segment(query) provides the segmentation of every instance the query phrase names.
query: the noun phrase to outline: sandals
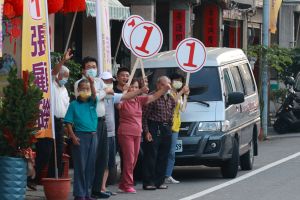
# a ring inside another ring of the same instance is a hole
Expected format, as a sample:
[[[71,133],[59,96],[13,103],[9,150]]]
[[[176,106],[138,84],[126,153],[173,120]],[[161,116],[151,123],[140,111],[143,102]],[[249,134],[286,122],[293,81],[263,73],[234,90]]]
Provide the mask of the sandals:
[[[147,185],[142,187],[144,188],[142,189],[147,190],[156,190],[157,189],[156,186],[152,185]]]
[[[156,188],[158,189],[168,189],[168,186],[166,185],[161,185]]]

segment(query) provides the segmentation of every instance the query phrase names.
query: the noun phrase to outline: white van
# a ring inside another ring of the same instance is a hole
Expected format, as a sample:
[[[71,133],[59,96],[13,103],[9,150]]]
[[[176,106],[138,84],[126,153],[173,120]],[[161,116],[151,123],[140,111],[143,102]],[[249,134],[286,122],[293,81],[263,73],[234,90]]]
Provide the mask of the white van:
[[[195,165],[220,166],[222,174],[224,178],[235,178],[240,164],[242,170],[251,170],[254,162],[254,158],[258,153],[257,140],[260,127],[260,110],[258,93],[254,77],[248,60],[242,50],[230,48],[207,48],[207,59],[203,68],[198,72],[191,74],[190,81],[190,94],[188,100],[186,111],[181,115],[182,123],[177,144],[176,165]],[[148,78],[150,89],[154,89],[157,78],[163,75],[169,75],[175,72],[185,74],[177,65],[175,55],[175,51],[169,51],[160,53],[154,57],[143,60],[145,70]]]

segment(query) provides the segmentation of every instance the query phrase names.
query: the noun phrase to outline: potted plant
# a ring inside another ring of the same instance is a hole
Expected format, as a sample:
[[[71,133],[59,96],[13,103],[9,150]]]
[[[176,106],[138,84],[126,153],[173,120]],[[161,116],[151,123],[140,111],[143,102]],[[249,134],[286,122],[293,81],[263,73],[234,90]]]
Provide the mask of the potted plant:
[[[9,73],[8,80],[8,86],[3,89],[4,96],[1,100],[0,115],[0,175],[0,199],[24,199],[26,190],[27,170],[27,161],[30,157],[31,148],[34,141],[34,133],[36,133],[37,129],[35,125],[40,113],[39,103],[42,98],[42,92],[34,83],[34,75],[25,70],[23,73],[23,78],[18,78],[17,73],[17,69],[13,68]]]

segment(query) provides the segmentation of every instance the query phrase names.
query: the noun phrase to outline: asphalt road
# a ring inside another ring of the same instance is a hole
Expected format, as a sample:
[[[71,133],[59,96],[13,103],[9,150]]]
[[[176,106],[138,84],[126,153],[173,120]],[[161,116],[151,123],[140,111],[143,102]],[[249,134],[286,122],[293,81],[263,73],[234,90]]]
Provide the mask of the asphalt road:
[[[254,170],[250,171],[239,171],[237,179],[222,179],[219,168],[193,167],[176,167],[174,177],[182,182],[176,185],[169,185],[169,189],[165,190],[147,191],[142,190],[142,184],[136,185],[137,194],[119,194],[110,198],[112,200],[118,199],[127,200],[139,200],[143,199],[156,200],[173,200],[177,199],[186,200],[198,199],[205,200],[288,200],[300,200],[300,133],[281,136],[274,136],[266,141],[260,142],[259,151],[259,156],[255,158]],[[110,187],[111,190],[116,190],[116,187]]]
[[[143,190],[140,182],[136,187],[137,194],[118,194],[108,199],[113,200],[190,200],[194,199],[209,200],[296,200],[300,200],[300,133],[279,136],[281,135],[270,136],[270,139],[259,143],[259,156],[255,158],[254,169],[250,171],[239,171],[237,179],[223,179],[220,172],[219,168],[209,168],[201,166],[185,167],[176,167],[174,173],[174,177],[182,182],[180,184],[172,185],[166,190],[147,191]],[[28,190],[26,199],[31,200],[45,199],[41,186],[39,186],[39,191],[33,192]],[[117,185],[113,186],[107,188],[112,191],[117,191]],[[71,193],[69,199],[73,199]]]

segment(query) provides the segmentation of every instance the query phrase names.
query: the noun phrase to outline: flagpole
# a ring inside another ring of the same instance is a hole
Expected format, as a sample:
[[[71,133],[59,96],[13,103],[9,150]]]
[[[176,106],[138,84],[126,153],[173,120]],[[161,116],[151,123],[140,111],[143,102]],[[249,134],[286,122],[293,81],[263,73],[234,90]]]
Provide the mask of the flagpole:
[[[54,153],[54,160],[55,174],[55,178],[58,179],[58,170],[56,148],[55,132],[54,111],[53,103],[54,101],[53,92],[52,88],[53,88],[52,82],[51,63],[50,44],[50,35],[49,26],[48,7],[47,0],[44,0],[45,4],[45,8],[46,14],[45,13],[46,19],[46,24],[47,38],[48,56],[48,71],[50,78],[50,82],[49,86],[50,92],[50,101],[51,119],[52,123],[51,123],[53,143]]]
[[[262,122],[262,127],[263,131],[264,139],[267,137],[268,133],[268,85],[268,79],[269,81],[268,72],[268,64],[266,60],[266,54],[267,53],[263,52],[263,56],[262,77],[262,97],[263,101]],[[270,19],[269,21],[270,13],[270,1],[268,0],[264,0],[263,3],[263,46],[267,48],[269,47],[269,27]]]

